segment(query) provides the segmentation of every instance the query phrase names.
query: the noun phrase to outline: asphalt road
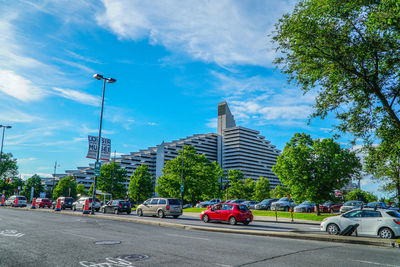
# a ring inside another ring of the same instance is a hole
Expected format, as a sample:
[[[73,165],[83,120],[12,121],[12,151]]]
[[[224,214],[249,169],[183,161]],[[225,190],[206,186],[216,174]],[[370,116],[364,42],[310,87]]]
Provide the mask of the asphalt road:
[[[141,224],[99,219],[92,217],[78,217],[59,214],[38,212],[10,209],[0,209],[0,266],[99,266],[127,267],[135,266],[294,266],[400,266],[400,249],[364,246],[288,239],[182,230]],[[96,244],[96,242],[114,243],[116,244]]]

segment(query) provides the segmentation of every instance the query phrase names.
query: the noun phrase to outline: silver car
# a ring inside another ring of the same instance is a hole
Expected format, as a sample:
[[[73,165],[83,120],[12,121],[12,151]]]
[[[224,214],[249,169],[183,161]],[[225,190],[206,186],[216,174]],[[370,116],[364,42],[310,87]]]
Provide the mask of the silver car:
[[[182,213],[182,206],[179,200],[174,198],[152,198],[147,200],[142,204],[137,207],[136,212],[138,216],[149,215],[154,216],[158,216],[159,218],[163,218],[166,216],[171,216],[174,218],[178,218]]]
[[[93,209],[92,208],[92,197],[82,197],[80,198],[72,204],[72,210],[74,211],[79,210],[83,210],[86,200],[89,200],[89,210]],[[100,203],[99,199],[96,198],[95,204],[94,205],[95,211],[99,211],[101,207],[101,203]]]
[[[347,201],[347,202],[343,204],[343,205],[340,209],[340,213],[344,213],[353,209],[359,208],[365,204],[361,201]]]
[[[5,206],[20,207],[26,207],[27,205],[27,200],[25,196],[15,195],[14,195],[10,197],[10,198],[5,201]],[[18,204],[16,201],[18,198]]]

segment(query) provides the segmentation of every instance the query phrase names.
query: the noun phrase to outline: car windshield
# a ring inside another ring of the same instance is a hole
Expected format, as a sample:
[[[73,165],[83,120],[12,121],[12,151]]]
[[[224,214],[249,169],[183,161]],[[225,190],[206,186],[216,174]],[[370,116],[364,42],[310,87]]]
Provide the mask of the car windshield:
[[[249,208],[245,205],[239,205],[237,206],[240,211],[247,211],[248,209]]]
[[[300,204],[305,205],[307,205],[311,203],[309,201],[305,201]]]
[[[180,201],[177,199],[168,199],[169,205],[180,205]]]
[[[334,202],[329,201],[327,202],[326,202],[322,205],[324,205],[328,206],[332,204]]]
[[[282,197],[284,198],[279,199],[279,202],[287,202],[288,200],[288,198],[286,197]]]

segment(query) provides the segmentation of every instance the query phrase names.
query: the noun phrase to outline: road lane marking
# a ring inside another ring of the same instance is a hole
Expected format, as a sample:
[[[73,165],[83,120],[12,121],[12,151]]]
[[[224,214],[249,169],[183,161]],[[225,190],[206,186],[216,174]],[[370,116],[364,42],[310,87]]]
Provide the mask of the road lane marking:
[[[65,232],[68,234],[80,237],[88,238],[91,239],[96,240],[96,238],[89,236],[79,234],[75,234],[70,232]]]
[[[193,237],[181,235],[173,234],[164,234],[168,236],[179,237],[194,239],[196,239],[210,241],[210,239],[197,237]]]
[[[234,267],[232,265],[228,265],[216,263],[213,264],[215,265],[225,267]]]
[[[357,260],[352,260],[352,261],[368,264],[383,266],[394,267],[399,267],[400,265],[398,265],[384,264],[380,263],[367,261]]]
[[[9,237],[16,237],[18,238],[24,236],[24,234],[23,233],[19,233],[15,230],[4,230],[0,232],[0,236],[1,235]]]

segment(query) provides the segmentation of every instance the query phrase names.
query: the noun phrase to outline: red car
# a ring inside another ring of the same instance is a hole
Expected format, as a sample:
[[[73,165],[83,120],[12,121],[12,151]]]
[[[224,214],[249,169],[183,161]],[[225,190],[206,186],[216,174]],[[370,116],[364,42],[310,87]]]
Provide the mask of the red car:
[[[233,203],[220,203],[213,206],[207,208],[207,210],[203,211],[200,216],[201,220],[206,223],[210,221],[226,221],[233,225],[235,225],[238,221],[246,225],[253,221],[253,216],[251,212],[246,205],[239,204]]]
[[[340,209],[343,205],[343,203],[336,204],[331,201],[328,201],[323,204],[319,206],[319,208],[320,212],[325,213],[331,213],[340,212]],[[314,208],[314,212],[316,212],[316,205]]]
[[[51,208],[51,204],[52,204],[50,199],[46,198],[38,198],[36,201],[38,207],[40,208],[44,208],[46,207]]]

